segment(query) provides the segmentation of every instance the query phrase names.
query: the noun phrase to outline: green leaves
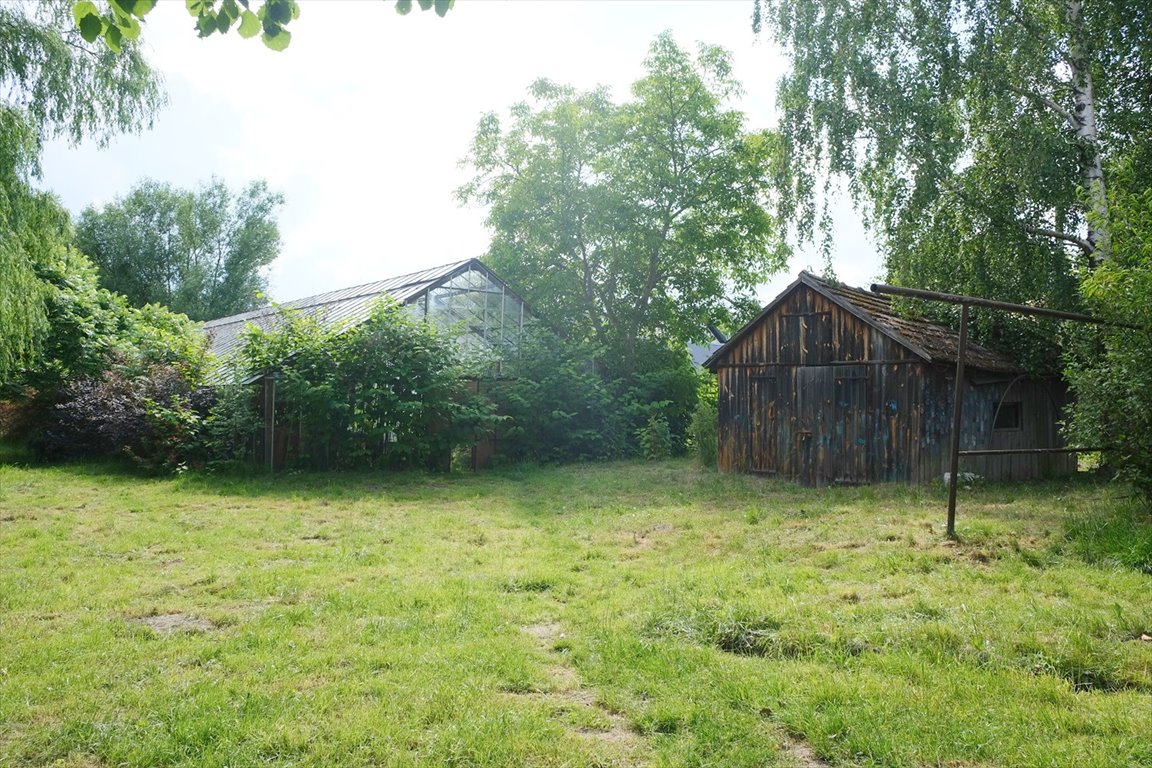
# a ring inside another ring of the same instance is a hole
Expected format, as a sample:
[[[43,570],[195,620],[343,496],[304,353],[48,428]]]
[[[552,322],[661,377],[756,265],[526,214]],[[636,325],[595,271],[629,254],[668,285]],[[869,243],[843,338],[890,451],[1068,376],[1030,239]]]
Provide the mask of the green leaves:
[[[106,11],[102,13],[99,7],[90,0],[80,0],[73,5],[73,18],[84,41],[94,42],[101,37],[109,49],[117,53],[121,52],[124,40],[135,41],[141,33],[140,23],[155,6],[155,0],[110,0]]]
[[[266,0],[255,10],[251,10],[257,0],[185,0],[186,9],[194,19],[198,36],[202,38],[217,34],[225,34],[235,27],[242,38],[249,39],[259,34],[265,46],[274,51],[285,51],[292,41],[287,25],[301,16],[298,0]],[[104,12],[93,0],[80,0],[73,5],[74,21],[83,38],[90,43],[102,37],[107,47],[116,52],[120,51],[125,40],[134,41],[140,36],[140,23],[156,4],[156,0],[105,0],[108,4]],[[442,18],[454,7],[455,0],[419,0],[420,10],[432,10]],[[397,0],[395,8],[400,15],[407,15],[412,9],[412,0]]]
[[[255,12],[251,10],[249,0],[220,0],[217,8],[217,0],[186,0],[186,8],[195,19],[199,37],[206,37],[216,34],[227,34],[235,25],[241,37],[246,39],[254,37],[262,32],[262,39],[268,48],[278,51],[286,50],[291,40],[291,35],[285,27],[291,21],[299,17],[299,7],[295,0],[268,0]]]
[[[668,35],[656,38],[645,61],[646,75],[633,85],[634,100],[614,105],[605,90],[580,93],[569,87],[539,80],[530,87],[532,102],[513,106],[506,129],[491,115],[480,121],[468,159],[477,177],[457,195],[489,206],[488,223],[494,234],[487,256],[495,269],[523,290],[524,297],[546,319],[574,339],[589,340],[628,356],[640,340],[657,338],[683,341],[705,337],[707,324],[730,318],[729,293],[749,293],[766,275],[783,266],[786,254],[774,221],[762,204],[770,192],[770,170],[778,144],[758,135],[745,136],[742,115],[723,106],[738,89],[726,51],[706,45],[694,59]]]
[[[94,13],[89,13],[79,17],[78,26],[82,36],[87,42],[94,42],[100,37],[104,30],[104,25],[99,16]]]
[[[241,38],[251,38],[263,31],[262,39],[268,48],[278,51],[286,50],[292,37],[285,28],[288,23],[298,18],[300,13],[299,4],[294,0],[268,0],[255,12],[250,9],[250,0],[185,0],[186,9],[195,20],[195,27],[200,38],[218,34],[226,34],[236,25]],[[156,5],[155,0],[109,0],[104,13],[93,0],[81,0],[73,5],[74,21],[83,38],[90,43],[101,37],[112,51],[120,52],[124,40],[136,40],[141,32],[141,21]]]
[[[245,9],[240,16],[240,24],[237,30],[238,34],[243,38],[248,39],[260,33],[261,29],[261,24],[256,14],[249,10]]]
[[[456,0],[418,0],[418,5],[422,11],[434,10],[439,17],[444,17],[454,6]],[[402,15],[406,15],[410,13],[412,9],[412,0],[396,0],[395,9],[398,14]]]
[[[286,30],[281,30],[275,34],[269,34],[266,32],[262,35],[262,39],[265,45],[270,49],[276,51],[282,51],[286,49],[291,41],[291,33]]]

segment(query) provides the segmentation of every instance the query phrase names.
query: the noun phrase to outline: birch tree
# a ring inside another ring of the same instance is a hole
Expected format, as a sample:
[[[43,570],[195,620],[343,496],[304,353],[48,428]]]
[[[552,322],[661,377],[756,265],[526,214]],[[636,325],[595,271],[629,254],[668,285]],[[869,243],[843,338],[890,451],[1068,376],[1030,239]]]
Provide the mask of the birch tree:
[[[1152,96],[1152,10],[1145,0],[837,0],[755,0],[753,23],[781,43],[792,67],[780,83],[781,128],[790,170],[781,200],[781,213],[805,236],[818,229],[828,186],[843,182],[884,250],[890,279],[903,283],[1057,306],[1074,306],[1078,301],[1078,277],[1110,259],[1108,167],[1115,159],[1147,144]],[[988,318],[985,333],[1006,332],[1012,322]]]

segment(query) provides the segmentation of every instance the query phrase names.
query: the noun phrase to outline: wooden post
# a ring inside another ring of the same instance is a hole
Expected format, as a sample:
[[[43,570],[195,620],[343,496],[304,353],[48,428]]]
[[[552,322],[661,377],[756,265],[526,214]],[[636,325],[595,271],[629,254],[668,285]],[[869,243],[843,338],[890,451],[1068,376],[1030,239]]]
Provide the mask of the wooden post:
[[[276,374],[272,372],[267,372],[264,378],[263,406],[265,421],[264,429],[265,459],[269,472],[274,471],[275,453],[275,396]]]
[[[957,356],[953,419],[951,441],[950,469],[948,480],[948,505],[946,534],[949,539],[956,539],[955,520],[960,444],[960,434],[963,410],[964,380],[969,304],[961,303],[961,318]]]

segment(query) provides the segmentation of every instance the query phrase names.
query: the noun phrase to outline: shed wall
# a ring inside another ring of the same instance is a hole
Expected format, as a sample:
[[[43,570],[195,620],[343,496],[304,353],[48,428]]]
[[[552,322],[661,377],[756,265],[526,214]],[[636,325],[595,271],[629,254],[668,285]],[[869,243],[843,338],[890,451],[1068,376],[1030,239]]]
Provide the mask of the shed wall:
[[[1009,377],[981,379],[978,371],[976,377],[966,377],[960,450],[1058,448],[1066,445],[1058,427],[1069,400],[1066,388],[1057,381]],[[955,369],[950,366],[936,366],[927,373],[926,390],[929,394],[923,405],[924,421],[921,481],[941,481],[948,465]],[[960,457],[960,471],[972,473],[991,480],[1026,480],[1074,473],[1077,468],[1076,454],[1015,454],[983,457]],[[995,428],[996,411],[1016,407],[1019,418],[1016,426]]]
[[[927,363],[904,345],[803,284],[783,296],[777,305],[739,338],[716,365],[719,400],[718,466],[723,470],[778,476],[808,485],[939,481],[947,464],[954,392],[954,367]],[[1057,426],[1066,395],[1049,383],[1015,378],[1009,375],[986,381],[967,377],[962,440],[963,449],[1059,447],[1062,443]],[[966,458],[960,468],[993,479],[1024,479],[1075,471],[1075,456],[1058,454]],[[996,410],[1001,402],[1018,403],[1019,425],[1012,429],[992,429]]]
[[[781,299],[781,303],[732,347],[717,370],[719,393],[718,459],[721,470],[777,475],[814,485],[912,480],[920,443],[920,420],[914,404],[920,399],[922,363],[910,350],[813,290],[802,285]]]

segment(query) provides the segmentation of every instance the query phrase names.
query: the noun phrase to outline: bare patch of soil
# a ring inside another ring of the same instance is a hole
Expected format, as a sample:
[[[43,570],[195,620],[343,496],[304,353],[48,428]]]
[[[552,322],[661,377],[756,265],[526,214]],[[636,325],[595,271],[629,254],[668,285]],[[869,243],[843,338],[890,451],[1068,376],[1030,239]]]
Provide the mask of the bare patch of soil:
[[[621,715],[611,712],[597,702],[591,701],[590,705],[595,706],[604,714],[608,721],[608,727],[603,729],[595,729],[587,728],[580,731],[581,735],[598,741],[615,745],[622,749],[635,750],[641,743],[640,736],[628,726],[626,719]]]
[[[583,737],[612,745],[621,750],[632,752],[640,746],[640,736],[627,728],[615,726],[609,730],[603,731],[587,730],[579,732]]]
[[[553,685],[554,689],[561,691],[569,691],[578,689],[580,685],[578,677],[573,669],[565,666],[554,666],[549,669],[549,676]]]
[[[813,750],[806,743],[791,737],[787,737],[785,743],[784,748],[792,757],[796,762],[797,768],[830,768],[829,764],[819,759]]]
[[[132,621],[151,628],[161,634],[172,634],[180,632],[194,632],[209,631],[217,627],[213,622],[186,614],[180,613],[171,613],[137,618]]]
[[[669,524],[661,523],[648,528],[642,531],[633,533],[631,545],[634,547],[649,547],[657,542],[652,538],[652,534],[666,534],[675,531],[674,526]]]
[[[557,641],[563,637],[563,633],[561,625],[556,622],[544,622],[523,627],[523,631],[537,641],[540,645],[550,647]]]

